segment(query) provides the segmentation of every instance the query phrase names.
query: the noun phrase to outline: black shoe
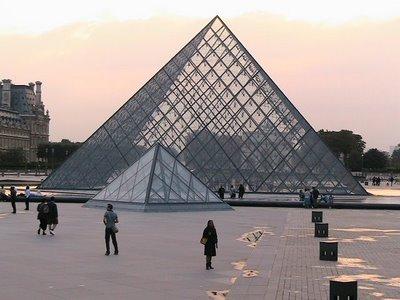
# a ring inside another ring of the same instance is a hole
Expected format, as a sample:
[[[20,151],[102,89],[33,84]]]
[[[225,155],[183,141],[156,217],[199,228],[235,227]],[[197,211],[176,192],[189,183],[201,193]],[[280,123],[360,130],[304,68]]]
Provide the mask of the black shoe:
[[[107,256],[111,255],[110,254],[110,252],[108,251],[104,254]]]
[[[119,253],[120,252],[116,251],[115,250],[114,255],[118,255]]]
[[[25,208],[24,210],[28,211],[30,209]]]
[[[50,234],[54,236],[53,230],[52,232],[50,229]]]
[[[208,263],[206,263],[206,270],[210,270],[210,264]]]
[[[40,227],[37,231],[37,234],[40,235]]]
[[[43,235],[47,235],[43,230],[42,236]]]
[[[210,263],[209,267],[210,269],[214,269]]]
[[[14,214],[16,214],[16,212],[11,212]]]

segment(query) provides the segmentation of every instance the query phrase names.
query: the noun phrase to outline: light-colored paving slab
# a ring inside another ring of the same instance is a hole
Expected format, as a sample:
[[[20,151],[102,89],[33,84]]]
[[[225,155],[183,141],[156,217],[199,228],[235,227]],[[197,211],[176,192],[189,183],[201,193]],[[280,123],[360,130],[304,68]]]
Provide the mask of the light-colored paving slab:
[[[341,275],[352,276],[358,280],[360,299],[400,299],[400,211],[359,210],[324,210],[324,220],[330,225],[330,239],[339,241],[339,262],[319,262],[319,241],[326,240],[313,238],[314,228],[311,220],[311,210],[288,208],[254,208],[238,207],[232,212],[155,213],[118,212],[121,220],[119,235],[120,255],[105,257],[102,218],[103,210],[83,208],[76,204],[60,204],[60,225],[55,236],[38,236],[35,232],[37,228],[36,212],[20,212],[16,215],[9,214],[10,204],[0,203],[0,299],[208,299],[207,291],[228,291],[227,299],[328,299],[329,278]],[[220,241],[218,254],[214,261],[215,270],[206,272],[202,247],[199,242],[204,225],[209,218],[215,221]],[[256,243],[250,239],[259,233],[264,233]],[[22,209],[23,205],[18,203],[18,208]]]

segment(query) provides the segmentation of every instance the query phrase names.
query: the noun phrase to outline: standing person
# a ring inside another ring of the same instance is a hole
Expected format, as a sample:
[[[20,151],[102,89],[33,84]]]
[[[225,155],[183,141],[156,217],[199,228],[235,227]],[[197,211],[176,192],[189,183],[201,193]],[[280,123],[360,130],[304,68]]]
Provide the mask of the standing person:
[[[11,186],[10,189],[10,199],[13,210],[12,214],[16,214],[16,205],[17,195],[17,191],[15,187],[13,186]]]
[[[238,190],[239,198],[242,199],[243,199],[244,194],[245,192],[245,188],[243,184],[240,184]]]
[[[313,187],[312,189],[311,196],[312,201],[311,203],[312,207],[316,207],[317,205],[318,198],[320,193],[319,193],[318,189],[315,188],[317,187]]]
[[[304,201],[305,195],[302,189],[300,189],[299,192],[299,201]]]
[[[54,231],[58,223],[58,210],[56,202],[55,204],[55,199],[53,196],[50,198],[50,202],[48,204],[49,208],[48,221],[48,228],[51,235],[54,235]]]
[[[218,194],[220,198],[220,199],[224,199],[225,190],[223,186],[221,185],[219,189],[218,190]]]
[[[29,210],[30,195],[31,195],[30,187],[28,186],[26,186],[25,193],[25,210]]]
[[[230,198],[233,199],[236,197],[236,193],[235,189],[233,185],[231,185],[230,190]]]
[[[218,239],[216,230],[214,224],[212,220],[207,221],[207,227],[204,229],[202,237],[202,243],[204,243],[204,254],[206,257],[206,270],[213,269],[211,262],[213,256],[216,256],[216,250],[218,247]]]
[[[37,230],[37,234],[40,234],[41,229],[42,230],[42,234],[46,236],[46,232],[48,220],[49,208],[48,203],[46,198],[44,198],[41,203],[37,206],[37,210],[38,214],[37,218],[39,221],[40,222],[38,232]]]
[[[119,222],[117,214],[113,211],[113,207],[112,203],[107,205],[107,210],[104,215],[103,220],[104,225],[105,223],[105,235],[106,251],[105,255],[107,256],[110,255],[110,237],[111,237],[114,248],[114,255],[118,255],[119,254],[117,241],[116,236],[117,231],[118,233],[118,229],[115,224]]]
[[[394,178],[392,174],[389,179],[391,186],[393,186]]]
[[[307,208],[311,207],[311,194],[309,190],[309,188],[305,188],[304,197],[304,207]]]
[[[5,191],[3,184],[0,189],[0,200],[4,202],[7,201],[7,197],[8,198],[6,194],[6,189]]]

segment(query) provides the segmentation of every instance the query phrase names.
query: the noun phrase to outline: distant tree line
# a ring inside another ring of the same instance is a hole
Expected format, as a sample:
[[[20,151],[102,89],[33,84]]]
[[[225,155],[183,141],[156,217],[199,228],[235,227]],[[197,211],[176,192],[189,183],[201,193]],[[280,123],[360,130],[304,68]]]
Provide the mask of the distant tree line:
[[[62,139],[61,142],[51,142],[38,145],[38,150],[37,154],[38,158],[43,161],[47,162],[49,168],[55,168],[62,164],[64,161],[80,147],[82,143],[78,142],[72,142],[67,139]]]
[[[337,157],[342,160],[347,168],[352,171],[368,171],[391,172],[400,172],[400,149],[395,150],[391,156],[388,152],[373,148],[369,149],[364,152],[366,143],[363,140],[361,135],[353,133],[352,131],[346,130],[335,131],[321,130],[318,133],[326,144]]]

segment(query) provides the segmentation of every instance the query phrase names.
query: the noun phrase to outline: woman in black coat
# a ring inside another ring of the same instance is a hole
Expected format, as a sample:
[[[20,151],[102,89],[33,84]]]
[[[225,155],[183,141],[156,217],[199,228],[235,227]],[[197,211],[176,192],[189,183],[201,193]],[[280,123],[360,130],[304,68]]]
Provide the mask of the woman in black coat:
[[[203,232],[202,240],[206,240],[205,244],[204,245],[204,254],[206,257],[206,268],[207,270],[212,269],[214,269],[211,264],[212,257],[217,255],[216,254],[216,248],[218,248],[218,242],[217,233],[212,220],[209,220],[206,227]]]

